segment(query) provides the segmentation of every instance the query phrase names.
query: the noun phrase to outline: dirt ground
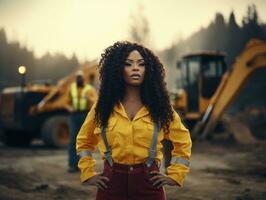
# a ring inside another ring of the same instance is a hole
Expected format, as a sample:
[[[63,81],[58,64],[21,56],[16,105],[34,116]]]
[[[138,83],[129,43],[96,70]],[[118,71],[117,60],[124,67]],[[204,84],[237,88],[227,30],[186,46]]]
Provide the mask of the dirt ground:
[[[209,199],[214,200],[259,200],[266,199],[266,143],[254,145],[242,145],[228,144],[198,143],[194,142],[191,165],[191,172],[187,177],[183,188],[171,187],[165,187],[167,194],[168,200],[205,200]],[[71,174],[67,173],[67,153],[66,149],[50,149],[43,147],[41,143],[37,141],[29,148],[10,148],[0,144],[0,199],[3,200],[40,200],[44,199],[49,200],[71,200],[89,200],[94,199],[96,191],[95,187],[82,186],[79,182],[79,173]],[[99,160],[97,167],[100,171],[102,163],[98,154],[94,156]]]

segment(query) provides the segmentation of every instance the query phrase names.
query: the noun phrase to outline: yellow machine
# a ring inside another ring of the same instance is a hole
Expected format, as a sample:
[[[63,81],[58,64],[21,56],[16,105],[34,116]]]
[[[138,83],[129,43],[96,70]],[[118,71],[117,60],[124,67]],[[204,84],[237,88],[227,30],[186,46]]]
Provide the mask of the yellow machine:
[[[46,145],[56,147],[66,146],[68,144],[69,136],[69,112],[67,108],[69,103],[69,92],[71,83],[75,80],[75,71],[73,73],[60,80],[56,86],[29,84],[24,88],[17,87],[15,88],[5,88],[1,94],[0,118],[1,132],[2,140],[8,145],[28,145],[33,138],[41,138]],[[79,68],[84,74],[85,82],[89,83],[96,88],[98,84],[97,80],[99,75],[96,62],[92,62],[84,65]]]
[[[44,98],[38,104],[38,105],[31,108],[30,113],[44,113],[51,112],[57,110],[67,110],[68,104],[70,86],[73,81],[75,81],[75,73],[77,72],[73,72],[73,73],[62,79],[58,81],[57,87],[56,87]],[[79,70],[83,71],[85,80],[85,83],[90,83],[96,90],[97,88],[99,83],[98,82],[99,74],[97,69],[97,65],[94,61],[93,63],[89,63],[82,66]]]
[[[265,139],[266,117],[266,82],[266,43],[253,38],[246,46],[244,50],[239,56],[234,64],[229,69],[225,69],[224,54],[215,52],[204,52],[187,55],[183,57],[182,61],[178,63],[178,67],[181,71],[182,75],[181,86],[174,102],[174,106],[181,114],[189,126],[193,128],[192,133],[192,138],[204,138],[211,136],[218,124],[222,122],[226,131],[231,133],[238,142],[243,143],[255,142],[259,139]]]
[[[183,57],[181,62],[178,62],[178,69],[180,69],[181,75],[181,80],[179,80],[179,88],[176,95],[173,103],[175,108],[182,114],[184,119],[186,119],[189,126],[193,126],[196,121],[198,121],[205,112],[208,106],[210,99],[214,94],[217,88],[226,69],[225,61],[224,60],[225,54],[217,52],[204,51],[196,53],[188,54]]]

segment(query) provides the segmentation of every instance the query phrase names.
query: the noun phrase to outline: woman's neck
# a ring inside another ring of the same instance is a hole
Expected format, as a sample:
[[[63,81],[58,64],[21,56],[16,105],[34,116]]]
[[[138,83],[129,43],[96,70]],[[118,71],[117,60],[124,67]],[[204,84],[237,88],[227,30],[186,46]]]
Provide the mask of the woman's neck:
[[[141,87],[128,86],[127,85],[125,95],[122,101],[125,102],[133,102],[140,101],[141,103],[140,88]]]

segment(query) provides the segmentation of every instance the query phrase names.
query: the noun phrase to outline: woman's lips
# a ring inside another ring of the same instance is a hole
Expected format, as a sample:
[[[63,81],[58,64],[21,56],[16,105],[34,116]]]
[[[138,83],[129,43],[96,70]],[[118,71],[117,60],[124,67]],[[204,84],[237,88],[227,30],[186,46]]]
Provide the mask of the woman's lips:
[[[140,77],[142,76],[139,74],[132,74],[131,77],[134,77],[132,76],[136,77],[135,76]]]
[[[141,76],[138,74],[134,74],[130,76],[132,79],[139,79]]]

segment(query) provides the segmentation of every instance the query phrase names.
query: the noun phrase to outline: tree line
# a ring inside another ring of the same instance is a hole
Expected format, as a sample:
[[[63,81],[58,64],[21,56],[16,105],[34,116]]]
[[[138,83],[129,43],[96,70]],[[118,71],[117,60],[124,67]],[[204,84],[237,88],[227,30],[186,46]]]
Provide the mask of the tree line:
[[[7,87],[20,85],[20,76],[18,72],[18,67],[22,65],[26,66],[27,70],[26,77],[27,81],[38,80],[42,80],[54,84],[58,80],[62,78],[77,69],[79,62],[74,53],[72,58],[68,58],[64,55],[59,53],[52,55],[48,53],[39,58],[36,58],[33,51],[31,51],[26,48],[21,46],[19,42],[8,42],[7,39],[5,30],[1,28],[0,33],[0,92],[3,88]]]
[[[187,53],[192,52],[204,50],[211,50],[216,51],[225,52],[227,56],[226,57],[227,65],[230,66],[233,64],[236,58],[243,50],[248,41],[252,38],[260,39],[266,41],[266,25],[261,22],[255,5],[251,5],[247,7],[247,11],[245,15],[242,19],[242,25],[239,25],[236,21],[234,12],[232,11],[227,22],[224,17],[221,13],[216,13],[215,17],[208,26],[204,28],[202,27],[188,38],[185,40],[180,39],[177,43],[173,43],[170,47],[165,49],[159,53],[164,63],[167,67],[168,83],[168,87],[172,89],[176,87],[176,77],[179,75],[175,67],[178,59],[183,55]]]

